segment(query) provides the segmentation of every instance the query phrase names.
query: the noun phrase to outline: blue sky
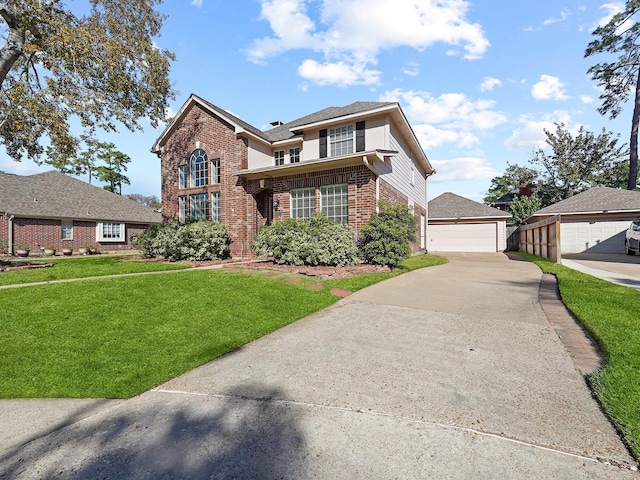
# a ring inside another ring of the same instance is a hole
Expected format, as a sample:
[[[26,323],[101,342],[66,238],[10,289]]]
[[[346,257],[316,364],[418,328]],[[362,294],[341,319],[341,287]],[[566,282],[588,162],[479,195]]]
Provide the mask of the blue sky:
[[[437,174],[429,180],[429,198],[449,191],[481,202],[493,177],[503,173],[507,162],[526,165],[534,149],[544,145],[544,128],[555,130],[553,122],[562,122],[574,132],[582,125],[588,130],[599,134],[603,127],[621,135],[621,142],[628,143],[632,104],[628,104],[615,122],[597,113],[599,89],[586,73],[589,67],[604,58],[582,58],[595,28],[623,8],[624,2],[541,0],[534,2],[507,0],[238,0],[169,0],[159,8],[168,16],[157,44],[176,53],[170,76],[178,93],[168,115],[176,113],[192,92],[264,130],[273,120],[289,121],[329,106],[341,106],[357,101],[399,101]],[[123,192],[160,196],[160,163],[149,150],[163,129],[146,128],[143,133],[123,131],[102,136],[132,158],[128,173],[132,185],[123,187]],[[16,164],[0,154],[0,170],[24,175],[46,170],[27,160]]]

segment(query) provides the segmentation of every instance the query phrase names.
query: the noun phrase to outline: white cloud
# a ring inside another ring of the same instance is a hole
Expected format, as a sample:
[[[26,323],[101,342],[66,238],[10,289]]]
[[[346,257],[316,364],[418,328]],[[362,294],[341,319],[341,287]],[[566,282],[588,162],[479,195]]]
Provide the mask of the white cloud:
[[[560,18],[554,17],[549,18],[545,20],[544,19],[543,25],[546,26],[565,21],[570,15],[571,14],[569,10],[568,9],[564,9],[560,14]]]
[[[519,148],[524,147],[535,148],[547,146],[545,142],[547,138],[543,130],[555,131],[556,128],[555,123],[564,123],[567,129],[574,132],[577,131],[577,127],[570,128],[571,117],[567,111],[555,111],[540,118],[536,118],[529,115],[523,115],[518,119],[521,127],[513,132],[511,136],[504,144],[506,148]]]
[[[590,104],[594,102],[594,98],[590,96],[586,95],[582,95],[580,98],[581,102],[585,104]]]
[[[403,70],[402,70],[404,74],[410,76],[414,77],[419,75],[420,71],[419,65],[415,62],[409,62]]]
[[[384,92],[381,97],[381,101],[400,101],[403,105],[403,109],[414,123],[441,124],[443,128],[461,131],[481,131],[488,130],[507,121],[506,115],[493,109],[495,102],[481,99],[475,101],[460,93],[451,93],[433,97],[429,92],[413,91],[404,91],[400,89]]]
[[[320,64],[313,60],[308,59],[303,62],[298,69],[298,73],[302,77],[319,85],[324,85],[333,84],[341,87],[345,87],[351,85],[371,85],[379,84],[380,71],[366,69],[365,64],[353,64],[343,61]]]
[[[191,5],[193,5],[197,7],[201,7],[202,5],[203,0],[192,0],[191,3]]]
[[[605,12],[604,16],[598,21],[597,26],[603,26],[607,24],[615,15],[624,11],[625,7],[623,2],[613,2],[611,3],[606,3],[600,6],[600,10],[604,10]]]
[[[437,43],[443,43],[452,46],[455,53],[469,59],[479,59],[490,45],[480,25],[466,20],[470,4],[465,0],[424,0],[417,2],[410,0],[261,0],[261,19],[269,22],[274,35],[255,40],[247,53],[249,60],[256,63],[263,63],[269,58],[289,50],[300,49],[312,50],[323,54],[324,62],[311,59],[304,60],[304,71],[312,70],[310,79],[320,84],[336,83],[349,86],[349,78],[358,84],[362,83],[364,77],[371,79],[369,64],[375,64],[378,52],[402,46],[407,46],[421,51]],[[348,75],[347,79],[335,79],[335,65],[340,65]],[[315,20],[308,14],[311,6],[319,7],[319,14]],[[343,68],[350,63],[356,68]],[[322,69],[318,66],[333,67]]]
[[[558,77],[543,74],[540,78],[540,81],[533,85],[531,92],[534,99],[539,100],[564,100],[569,98],[564,91],[565,85]]]
[[[501,174],[485,161],[485,159],[474,157],[461,157],[445,160],[430,160],[437,173],[429,181],[435,183],[455,181],[461,181],[485,179],[490,179]]]
[[[483,91],[491,91],[496,87],[502,86],[502,82],[498,79],[493,77],[485,77],[483,81],[480,86],[480,90]]]

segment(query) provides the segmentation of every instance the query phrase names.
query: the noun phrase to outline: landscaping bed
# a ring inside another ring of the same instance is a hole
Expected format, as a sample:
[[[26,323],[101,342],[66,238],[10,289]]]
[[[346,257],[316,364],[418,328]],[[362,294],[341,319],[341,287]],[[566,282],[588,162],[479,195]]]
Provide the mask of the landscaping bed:
[[[290,274],[298,274],[325,279],[347,278],[352,276],[373,273],[387,273],[391,271],[389,267],[377,265],[363,264],[342,267],[324,266],[304,266],[280,265],[270,261],[249,263],[239,265],[235,264],[228,264],[224,268],[237,268],[275,271]]]

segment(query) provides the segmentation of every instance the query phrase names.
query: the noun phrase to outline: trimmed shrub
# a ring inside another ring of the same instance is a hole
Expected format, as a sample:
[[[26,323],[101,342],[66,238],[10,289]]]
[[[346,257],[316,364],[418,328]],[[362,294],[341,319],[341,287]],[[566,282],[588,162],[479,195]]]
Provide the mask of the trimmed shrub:
[[[185,260],[198,261],[221,259],[229,256],[229,246],[231,242],[224,225],[218,222],[210,221],[198,221],[181,224],[176,222],[163,224],[152,225],[134,239],[132,244],[141,250],[142,254],[148,257],[165,259],[171,261]]]
[[[358,244],[363,259],[368,263],[388,266],[394,268],[403,260],[411,255],[410,243],[415,242],[416,238],[417,221],[410,208],[402,205],[392,206],[385,202],[380,202],[380,213],[373,215],[368,223],[361,228]]]
[[[318,266],[316,265],[333,266],[344,266],[359,263],[357,246],[354,240],[354,232],[349,226],[332,221],[319,214],[311,218],[306,220],[290,219],[275,222],[270,226],[263,227],[252,242],[251,246],[258,255],[272,256],[274,263],[281,264]]]

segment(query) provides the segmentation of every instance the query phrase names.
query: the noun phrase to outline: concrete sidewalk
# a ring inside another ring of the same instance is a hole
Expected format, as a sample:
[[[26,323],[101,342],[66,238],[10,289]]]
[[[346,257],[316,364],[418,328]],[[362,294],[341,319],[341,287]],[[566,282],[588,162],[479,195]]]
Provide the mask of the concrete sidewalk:
[[[451,254],[447,265],[419,270],[369,287],[327,309],[295,323],[133,399],[105,406],[94,413],[18,448],[4,450],[0,457],[0,478],[363,478],[510,478],[623,479],[639,477],[632,459],[601,411],[538,303],[539,269],[531,263],[509,259],[503,254]]]
[[[622,254],[573,254],[563,256],[561,263],[565,266],[619,285],[640,290],[640,257],[636,256],[629,256]]]

